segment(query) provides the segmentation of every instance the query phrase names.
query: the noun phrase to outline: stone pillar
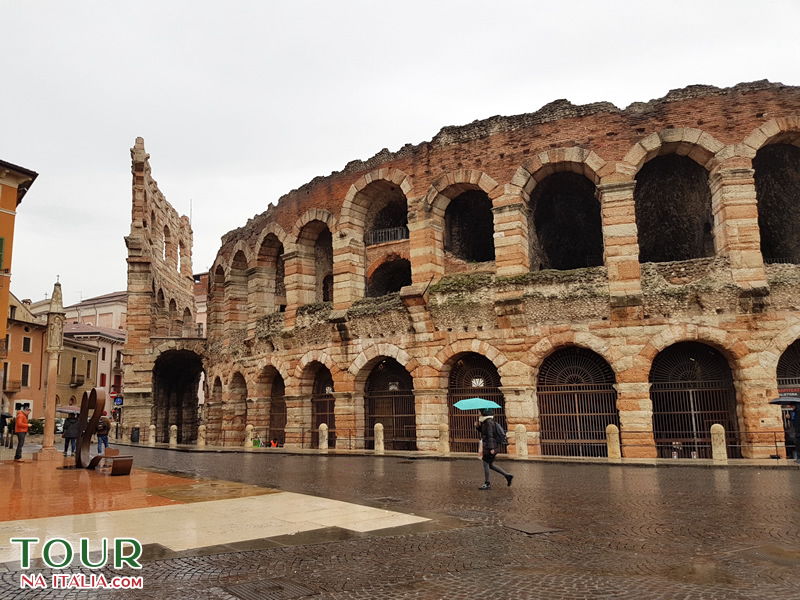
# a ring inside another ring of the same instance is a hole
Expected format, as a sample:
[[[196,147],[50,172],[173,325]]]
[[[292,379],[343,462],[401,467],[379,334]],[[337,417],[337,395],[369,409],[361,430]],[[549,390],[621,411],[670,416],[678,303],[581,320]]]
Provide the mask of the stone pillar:
[[[333,274],[334,280],[333,289],[334,309],[338,310],[347,308],[355,301],[365,296],[365,248],[362,231],[360,240],[353,232],[341,232],[333,235]]]
[[[516,425],[514,430],[515,448],[516,454],[518,458],[528,458],[527,432],[525,426],[521,424]]]
[[[614,386],[617,391],[617,408],[619,412],[621,428],[621,454],[627,458],[656,458],[657,454],[653,432],[652,419],[652,402],[649,395],[650,383],[619,383]]]
[[[333,392],[334,402],[334,431],[336,435],[335,448],[346,449],[364,449],[363,415],[363,399],[359,408],[354,405],[354,395],[348,392]],[[334,381],[334,388],[341,387],[342,381]],[[361,420],[357,419],[358,414],[362,415]]]
[[[507,421],[507,427],[509,431],[515,431],[518,425],[522,425],[527,434],[520,440],[526,444],[525,455],[529,453],[528,445],[532,445],[532,453],[537,456],[540,452],[539,440],[539,420],[538,405],[534,399],[534,387],[505,385],[500,387],[505,403],[504,411]],[[503,380],[518,384],[523,381],[530,381],[531,374],[528,366],[520,363],[505,366],[502,374]],[[516,445],[518,440],[516,436],[509,435],[509,443]],[[519,456],[521,450],[509,448],[509,453],[513,452]]]
[[[426,286],[432,281],[434,283],[444,275],[444,239],[443,232],[444,228],[443,217],[437,218],[431,216],[423,217],[410,219],[408,225],[410,237],[409,241],[412,284]],[[411,198],[408,206],[412,205]]]
[[[319,425],[319,451],[328,451],[328,427],[325,423]]]
[[[714,218],[714,236],[716,253],[729,256],[732,276],[735,283],[743,290],[763,296],[767,289],[766,274],[760,249],[760,238],[754,172],[750,166],[738,165],[729,161],[728,165],[717,168],[711,174],[709,180],[712,196],[712,211]]]
[[[376,423],[374,427],[374,448],[375,454],[382,455],[384,454],[384,426],[380,423]]]
[[[419,389],[417,385],[425,385],[427,378],[414,374],[414,389],[416,424],[416,431],[417,449],[423,451],[441,451],[441,425],[447,425],[449,434],[449,422],[447,408],[447,391],[440,389]],[[449,449],[449,437],[447,441]]]
[[[169,447],[172,448],[177,447],[177,426],[173,424],[169,428]]]
[[[724,427],[720,424],[714,424],[710,427],[712,451],[712,457],[714,461],[720,461],[724,462],[727,461],[727,453],[725,433]]]
[[[288,393],[284,395],[287,411],[287,423],[285,429],[285,440],[284,447],[288,449],[308,448],[311,447],[312,434],[312,414],[311,403],[309,397],[301,395],[289,395]]]
[[[606,426],[607,449],[607,457],[612,460],[621,458],[621,453],[619,429],[616,425],[610,424]]]
[[[516,189],[516,193],[505,194],[493,202],[494,239],[496,272],[498,276],[509,276],[527,273],[530,269],[528,218],[528,209],[520,196],[521,190]]]
[[[608,281],[612,315],[618,318],[640,318],[642,311],[642,296],[638,236],[635,213],[634,195],[635,181],[613,183],[605,183],[597,186],[600,204],[604,250],[604,260],[608,273]]]
[[[447,455],[450,453],[449,434],[449,423],[440,423],[438,429],[439,434],[438,443],[438,450],[440,454]]]
[[[253,432],[254,428],[252,424],[247,424],[245,428],[245,433],[243,445],[246,450],[252,450],[253,446]]]
[[[156,442],[156,426],[152,424],[148,426],[148,445],[151,446],[155,446]]]
[[[198,428],[198,434],[196,446],[200,447],[206,447],[206,425],[200,425]]]
[[[42,450],[39,456],[43,458],[56,459],[60,454],[54,446],[55,434],[56,401],[57,389],[57,367],[59,354],[63,348],[63,332],[65,317],[62,300],[62,293],[60,283],[55,282],[47,316],[46,349],[48,356],[44,414],[45,421],[43,437]],[[16,411],[9,410],[14,416]]]
[[[758,353],[753,353],[744,357],[740,362],[741,370],[737,375],[736,394],[739,407],[739,440],[744,458],[769,458],[776,454],[780,456],[785,454],[783,422],[779,406],[769,404],[769,399],[777,396],[776,382],[774,378],[775,370],[770,371],[760,363],[762,356]]]
[[[298,307],[306,302],[306,297],[303,293],[303,277],[300,266],[299,253],[296,251],[287,251],[282,256],[284,263],[284,278],[286,290],[286,299],[287,307],[285,313],[285,326],[289,328],[293,327],[295,322]]]

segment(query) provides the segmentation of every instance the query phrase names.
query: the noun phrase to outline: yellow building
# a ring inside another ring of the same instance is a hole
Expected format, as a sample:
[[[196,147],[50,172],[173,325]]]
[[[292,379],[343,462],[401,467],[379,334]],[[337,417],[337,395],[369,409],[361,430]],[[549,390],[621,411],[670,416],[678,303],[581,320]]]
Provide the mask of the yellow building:
[[[28,169],[0,160],[0,315],[8,315],[9,303],[11,267],[16,208],[38,175],[37,173]],[[7,324],[6,319],[0,319],[0,358],[5,359],[8,353],[8,349],[6,345]]]

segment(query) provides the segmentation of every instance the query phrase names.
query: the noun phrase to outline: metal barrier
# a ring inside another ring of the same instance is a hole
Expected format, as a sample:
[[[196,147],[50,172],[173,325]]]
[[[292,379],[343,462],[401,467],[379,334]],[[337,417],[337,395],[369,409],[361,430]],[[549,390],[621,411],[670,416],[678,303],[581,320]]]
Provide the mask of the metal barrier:
[[[371,230],[366,232],[365,237],[365,244],[368,246],[388,242],[404,240],[409,238],[409,231],[406,226],[397,227]]]

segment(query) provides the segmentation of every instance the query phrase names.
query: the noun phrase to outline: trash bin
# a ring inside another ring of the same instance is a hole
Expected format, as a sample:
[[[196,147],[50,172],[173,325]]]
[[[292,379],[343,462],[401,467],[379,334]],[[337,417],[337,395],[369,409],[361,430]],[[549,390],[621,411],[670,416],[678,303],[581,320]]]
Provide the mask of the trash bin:
[[[138,427],[133,427],[131,430],[131,443],[139,443],[140,439],[140,428]]]

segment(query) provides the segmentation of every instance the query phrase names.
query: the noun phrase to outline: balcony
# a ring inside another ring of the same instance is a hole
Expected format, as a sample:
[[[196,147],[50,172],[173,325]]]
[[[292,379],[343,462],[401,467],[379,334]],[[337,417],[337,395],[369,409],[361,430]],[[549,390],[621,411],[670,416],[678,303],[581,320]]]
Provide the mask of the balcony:
[[[409,238],[409,229],[405,226],[397,227],[382,229],[371,230],[366,232],[365,237],[365,244],[368,246],[407,239]]]
[[[78,387],[82,386],[85,382],[85,376],[77,374],[72,374],[70,378],[70,382],[69,383],[70,387]]]
[[[4,392],[11,393],[19,392],[21,389],[21,380],[8,380],[4,383],[3,390]]]

